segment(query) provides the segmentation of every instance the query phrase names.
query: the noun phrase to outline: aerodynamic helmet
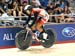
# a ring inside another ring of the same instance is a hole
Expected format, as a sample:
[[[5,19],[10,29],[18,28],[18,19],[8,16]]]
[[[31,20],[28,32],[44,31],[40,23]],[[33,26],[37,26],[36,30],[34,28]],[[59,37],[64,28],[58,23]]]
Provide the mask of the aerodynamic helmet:
[[[26,5],[24,9],[26,11],[27,10],[31,11],[33,7],[30,5]]]

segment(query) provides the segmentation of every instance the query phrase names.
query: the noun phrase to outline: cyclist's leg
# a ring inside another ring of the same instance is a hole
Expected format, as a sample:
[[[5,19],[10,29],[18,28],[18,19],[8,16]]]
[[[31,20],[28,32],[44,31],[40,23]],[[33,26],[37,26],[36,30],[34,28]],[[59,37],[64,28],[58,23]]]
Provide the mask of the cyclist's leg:
[[[33,32],[36,30],[36,24],[34,24],[31,28]]]
[[[36,22],[31,28],[33,32],[32,34],[32,38],[38,41],[39,42],[41,41],[37,38],[38,36],[37,32],[38,32],[36,29]]]
[[[40,33],[41,34],[43,35],[43,39],[47,39],[47,32],[46,34],[42,26],[47,22],[43,22],[42,20],[39,20],[36,24],[36,28]]]

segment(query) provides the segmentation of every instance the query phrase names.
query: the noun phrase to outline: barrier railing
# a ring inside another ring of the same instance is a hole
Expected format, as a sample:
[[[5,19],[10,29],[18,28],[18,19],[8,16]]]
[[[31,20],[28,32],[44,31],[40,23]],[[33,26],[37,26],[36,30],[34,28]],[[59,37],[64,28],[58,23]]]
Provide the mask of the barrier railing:
[[[75,17],[75,14],[57,14],[53,15],[48,15],[51,16],[66,16]],[[1,18],[10,18],[8,17],[13,18],[19,18],[26,17],[27,18],[29,16],[11,16],[7,17],[0,17]],[[34,17],[33,15],[32,17]],[[1,19],[0,18],[0,20],[1,20]]]
[[[10,16],[8,17],[0,17],[0,21],[5,21],[11,23],[12,23],[13,26],[20,25],[21,25],[25,22],[27,21],[21,19],[19,20],[14,20],[8,19],[8,20],[5,18],[26,18],[27,20],[28,16]],[[57,17],[58,16],[69,16],[70,17],[75,18],[75,16],[75,14],[56,14],[54,15],[50,15],[50,17],[53,16]],[[0,23],[1,26],[6,26],[7,24],[8,23],[2,24],[4,23]],[[75,19],[74,19],[74,23],[75,21]],[[33,15],[32,17],[34,17]],[[11,25],[11,24],[10,23],[10,25]]]

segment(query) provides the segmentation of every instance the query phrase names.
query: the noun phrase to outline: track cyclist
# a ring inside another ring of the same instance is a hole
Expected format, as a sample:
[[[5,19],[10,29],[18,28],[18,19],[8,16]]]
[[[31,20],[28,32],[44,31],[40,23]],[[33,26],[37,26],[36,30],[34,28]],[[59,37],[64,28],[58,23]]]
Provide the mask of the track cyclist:
[[[42,26],[46,23],[48,22],[49,16],[47,12],[46,13],[45,9],[39,8],[34,8],[30,5],[26,5],[24,9],[25,12],[28,16],[29,17],[26,23],[27,25],[30,20],[30,17],[34,15],[35,19],[34,17],[35,22],[31,27],[32,30],[36,37],[39,37],[40,34],[44,35],[43,36],[43,38],[38,38],[41,39],[46,40],[48,35],[45,31]]]

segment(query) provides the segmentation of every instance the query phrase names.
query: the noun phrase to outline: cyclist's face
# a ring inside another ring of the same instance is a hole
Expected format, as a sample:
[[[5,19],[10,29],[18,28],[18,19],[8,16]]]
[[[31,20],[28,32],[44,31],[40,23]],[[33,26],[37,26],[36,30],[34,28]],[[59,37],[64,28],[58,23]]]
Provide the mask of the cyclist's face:
[[[28,9],[26,12],[29,16],[31,13]]]

